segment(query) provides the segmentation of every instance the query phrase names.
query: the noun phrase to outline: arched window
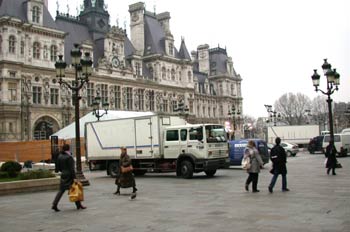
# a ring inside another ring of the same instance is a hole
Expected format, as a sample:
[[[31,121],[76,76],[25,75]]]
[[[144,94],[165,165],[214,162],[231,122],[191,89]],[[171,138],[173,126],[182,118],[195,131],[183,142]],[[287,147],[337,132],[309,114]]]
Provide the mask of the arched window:
[[[188,82],[192,82],[192,75],[191,71],[188,71]]]
[[[171,71],[171,80],[174,81],[175,81],[175,71],[173,68]]]
[[[164,67],[162,67],[162,79],[165,80],[166,78],[166,68]]]
[[[33,58],[38,59],[40,59],[40,46],[39,42],[34,42],[33,47]]]
[[[10,53],[14,54],[15,52],[15,45],[16,41],[15,36],[11,35],[9,38],[9,53]]]
[[[2,53],[2,36],[0,34],[0,53]]]
[[[48,59],[48,49],[46,45],[43,47],[43,59],[46,60]]]
[[[149,79],[153,80],[154,76],[154,71],[152,67],[149,68],[149,72],[150,74]]]
[[[52,45],[50,51],[50,57],[51,61],[56,61],[57,57],[57,46],[56,45]]]
[[[39,23],[40,15],[40,8],[38,6],[34,6],[32,9],[32,22],[37,23]]]
[[[21,55],[24,55],[25,45],[24,41],[21,41],[20,47],[20,51]]]

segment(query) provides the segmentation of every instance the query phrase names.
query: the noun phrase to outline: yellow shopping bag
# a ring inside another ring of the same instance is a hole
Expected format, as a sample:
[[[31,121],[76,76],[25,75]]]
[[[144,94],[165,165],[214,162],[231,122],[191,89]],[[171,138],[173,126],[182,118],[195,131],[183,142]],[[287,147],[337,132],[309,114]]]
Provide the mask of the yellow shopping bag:
[[[69,199],[71,202],[82,201],[84,200],[83,189],[82,183],[78,182],[79,181],[74,181],[68,192],[69,198]]]

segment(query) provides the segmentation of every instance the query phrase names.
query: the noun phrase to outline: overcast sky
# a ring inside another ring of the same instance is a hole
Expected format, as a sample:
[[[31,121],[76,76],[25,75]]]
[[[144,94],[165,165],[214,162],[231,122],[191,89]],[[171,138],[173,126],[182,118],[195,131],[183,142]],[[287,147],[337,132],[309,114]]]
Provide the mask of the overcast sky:
[[[350,0],[344,0],[217,0],[213,1],[167,0],[147,0],[146,9],[153,12],[155,7],[157,14],[166,11],[171,12],[170,28],[175,40],[175,44],[178,49],[181,42],[181,37],[184,37],[189,52],[196,49],[198,45],[209,44],[211,48],[219,46],[227,49],[228,55],[232,57],[235,70],[242,76],[243,113],[254,117],[267,116],[264,104],[273,104],[279,97],[288,92],[305,94],[312,99],[321,93],[316,93],[312,84],[311,77],[315,68],[321,76],[320,89],[326,89],[326,79],[322,74],[323,59],[327,58],[340,75],[340,82],[339,91],[334,93],[331,97],[336,101],[350,102]],[[129,33],[129,18],[128,5],[138,2],[129,0],[105,0],[110,16],[110,25],[116,25],[118,20],[121,27],[125,25]],[[67,5],[69,1],[69,13],[77,16],[77,6],[83,5],[83,0],[59,0],[59,11],[67,14]],[[56,0],[49,0],[49,10],[54,18],[57,9]]]

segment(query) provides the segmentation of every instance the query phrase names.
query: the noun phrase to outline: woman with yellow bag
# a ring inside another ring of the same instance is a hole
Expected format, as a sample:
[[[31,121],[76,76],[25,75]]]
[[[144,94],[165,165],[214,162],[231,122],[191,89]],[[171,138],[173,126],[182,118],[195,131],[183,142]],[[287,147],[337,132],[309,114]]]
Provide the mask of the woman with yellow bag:
[[[52,209],[56,212],[60,211],[57,206],[61,198],[65,191],[71,189],[73,183],[75,188],[74,193],[76,193],[78,197],[78,198],[74,199],[77,201],[74,201],[78,210],[81,209],[86,209],[86,207],[81,204],[82,196],[82,188],[81,183],[79,188],[75,187],[77,183],[76,178],[74,164],[74,160],[71,154],[70,153],[70,148],[69,144],[64,144],[62,150],[62,151],[59,155],[56,161],[55,168],[55,172],[61,172],[60,181],[60,185],[59,190],[54,200],[52,205]]]
[[[128,188],[132,187],[133,189],[132,196],[131,194],[131,199],[135,199],[136,197],[136,192],[137,190],[135,180],[133,174],[133,170],[130,157],[127,153],[127,151],[126,147],[121,147],[121,152],[119,164],[119,175],[117,175],[115,183],[117,186],[117,191],[113,194],[118,195],[120,195],[120,188]]]

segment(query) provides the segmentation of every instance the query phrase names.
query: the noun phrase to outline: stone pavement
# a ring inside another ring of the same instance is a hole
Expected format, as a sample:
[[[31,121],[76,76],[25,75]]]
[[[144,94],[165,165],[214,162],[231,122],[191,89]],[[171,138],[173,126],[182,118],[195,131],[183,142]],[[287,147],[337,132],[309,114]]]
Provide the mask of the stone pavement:
[[[311,155],[307,153],[298,153],[297,157],[288,158],[288,186],[291,192],[281,192],[281,180],[279,176],[273,195],[269,193],[267,189],[271,176],[268,171],[268,165],[260,174],[258,187],[262,191],[258,193],[244,192],[244,184],[247,174],[238,168],[218,171],[214,178],[207,178],[201,173],[196,175],[190,180],[176,178],[174,173],[164,174],[147,174],[136,179],[139,191],[136,200],[129,200],[131,189],[122,189],[122,196],[116,196],[112,194],[115,190],[114,180],[105,176],[105,172],[84,172],[92,185],[85,188],[85,200],[86,210],[77,211],[66,195],[62,199],[59,205],[61,212],[55,213],[50,209],[52,201],[56,193],[55,191],[4,196],[0,197],[0,231],[56,231],[97,231],[101,232],[110,231],[132,231],[193,232],[198,231],[205,232],[238,231],[326,231],[350,231],[350,157],[338,159],[342,163],[343,169],[337,169],[337,176],[327,176],[323,166],[324,158],[322,154]]]

